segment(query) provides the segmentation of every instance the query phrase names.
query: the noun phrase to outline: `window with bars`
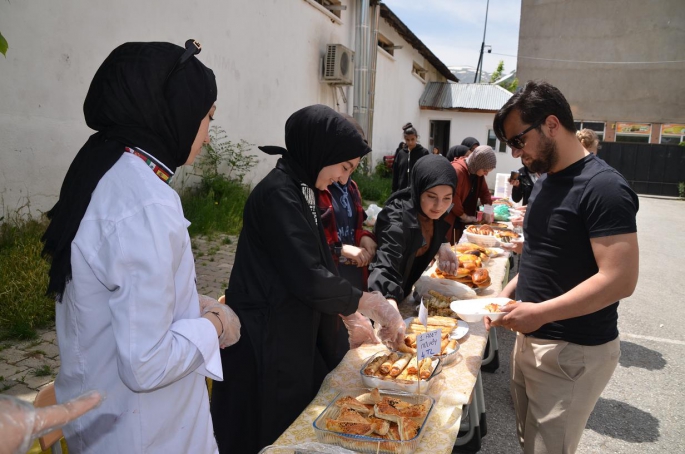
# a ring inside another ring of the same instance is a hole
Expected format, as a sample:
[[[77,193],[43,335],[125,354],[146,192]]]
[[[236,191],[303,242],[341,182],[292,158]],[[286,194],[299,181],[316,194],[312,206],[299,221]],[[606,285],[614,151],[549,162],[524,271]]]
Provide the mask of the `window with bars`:
[[[386,37],[380,33],[378,33],[378,39],[377,43],[379,47],[389,54],[393,56],[394,56],[394,51],[396,47],[395,46],[393,42],[391,41]]]
[[[413,62],[412,73],[414,74],[421,79],[425,81],[426,80],[427,70],[415,62]]]

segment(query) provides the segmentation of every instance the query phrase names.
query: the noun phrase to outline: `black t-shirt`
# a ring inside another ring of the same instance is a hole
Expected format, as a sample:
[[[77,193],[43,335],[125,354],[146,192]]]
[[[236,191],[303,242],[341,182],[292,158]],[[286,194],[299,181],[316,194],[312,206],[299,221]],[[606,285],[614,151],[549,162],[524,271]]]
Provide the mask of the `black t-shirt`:
[[[540,177],[530,197],[524,223],[524,235],[525,239],[516,292],[517,299],[527,302],[542,302],[562,295],[597,273],[598,269],[589,239],[637,232],[636,215],[638,208],[638,199],[621,174],[591,154],[559,172]],[[546,339],[562,340],[583,345],[599,345],[615,339],[617,335],[618,301],[594,313],[547,324],[531,334],[535,337]]]

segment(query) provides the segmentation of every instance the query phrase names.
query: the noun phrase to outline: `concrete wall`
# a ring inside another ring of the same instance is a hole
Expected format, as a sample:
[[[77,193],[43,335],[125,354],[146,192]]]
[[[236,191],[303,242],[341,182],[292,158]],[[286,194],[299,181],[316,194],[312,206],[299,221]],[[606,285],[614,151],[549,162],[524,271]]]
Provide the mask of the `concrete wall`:
[[[82,105],[92,77],[100,64],[113,48],[126,41],[169,41],[181,45],[189,38],[195,38],[204,45],[198,58],[215,71],[219,89],[215,124],[224,128],[232,140],[244,139],[251,143],[283,145],[284,125],[288,116],[297,109],[313,103],[322,103],[336,108],[336,98],[331,87],[319,82],[321,63],[327,43],[339,43],[354,49],[354,1],[342,1],[349,8],[342,12],[342,23],[333,22],[330,17],[306,1],[206,1],[198,4],[179,0],[153,0],[144,2],[129,0],[64,0],[59,2],[28,1],[0,2],[0,29],[9,42],[8,56],[0,60],[0,217],[30,202],[32,214],[49,209],[56,200],[62,180],[72,159],[91,133],[83,120]],[[261,161],[251,179],[256,182],[274,166],[275,158],[267,157],[254,148]],[[338,96],[339,110],[352,113],[352,88],[346,87],[347,104]]]
[[[419,100],[424,90],[426,81],[446,81],[424,57],[412,47],[386,22],[382,17],[379,24],[379,32],[396,45],[404,47],[394,50],[393,56],[378,48],[375,100],[373,126],[372,158],[374,165],[386,155],[393,155],[399,143],[403,138],[402,126],[408,122],[412,122],[417,129],[419,136],[419,142],[428,147],[429,130],[427,122],[424,126],[420,121]],[[412,72],[414,61],[428,71],[424,82]]]
[[[429,110],[421,110],[420,117],[420,130],[429,131],[430,123],[431,120],[450,120],[450,147],[461,144],[462,140],[467,137],[474,137],[483,145],[487,145],[488,130],[492,128],[495,113],[483,113]],[[497,168],[486,177],[489,189],[494,190],[495,184],[496,173],[505,173],[509,174],[511,170],[518,170],[522,165],[520,159],[516,159],[512,157],[510,148],[507,147],[507,153],[497,152]]]
[[[522,0],[517,71],[521,83],[531,79],[544,79],[557,86],[564,94],[571,105],[575,117],[584,120],[612,120],[660,123],[685,123],[685,91],[682,86],[685,67],[685,2],[678,0],[645,1],[641,0]],[[639,62],[680,61],[680,63],[640,64],[592,64],[528,59],[524,57],[562,60],[612,62]]]

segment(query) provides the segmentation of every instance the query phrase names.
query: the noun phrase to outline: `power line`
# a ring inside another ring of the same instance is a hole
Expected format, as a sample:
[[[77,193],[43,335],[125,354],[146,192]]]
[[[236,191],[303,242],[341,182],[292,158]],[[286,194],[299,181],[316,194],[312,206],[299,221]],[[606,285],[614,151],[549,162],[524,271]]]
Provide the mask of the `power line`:
[[[560,62],[573,63],[596,64],[615,64],[619,65],[626,64],[658,64],[681,63],[685,63],[685,60],[659,61],[636,61],[630,62],[608,61],[588,61],[576,60],[554,59],[535,57],[529,57],[498,53],[492,52],[492,55],[504,56],[516,58],[525,59],[547,61]]]

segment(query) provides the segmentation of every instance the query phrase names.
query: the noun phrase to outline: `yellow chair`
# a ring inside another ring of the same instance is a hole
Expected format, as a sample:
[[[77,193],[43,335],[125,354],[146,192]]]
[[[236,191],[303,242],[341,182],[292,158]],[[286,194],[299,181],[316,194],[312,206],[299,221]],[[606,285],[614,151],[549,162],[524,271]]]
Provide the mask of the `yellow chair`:
[[[38,438],[38,443],[42,451],[35,451],[33,448],[29,453],[39,452],[56,454],[60,453],[64,454],[68,454],[67,446],[61,429],[58,429]],[[44,407],[57,404],[54,386],[54,383],[50,383],[39,391],[34,401],[34,407]]]

